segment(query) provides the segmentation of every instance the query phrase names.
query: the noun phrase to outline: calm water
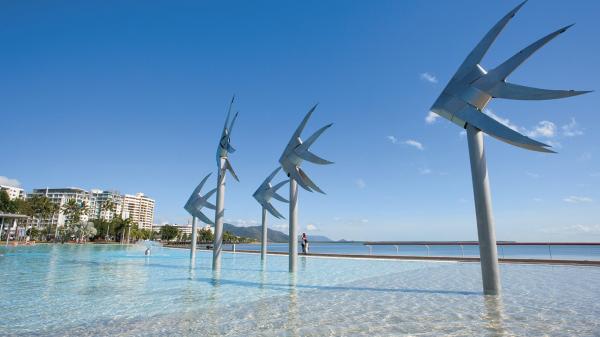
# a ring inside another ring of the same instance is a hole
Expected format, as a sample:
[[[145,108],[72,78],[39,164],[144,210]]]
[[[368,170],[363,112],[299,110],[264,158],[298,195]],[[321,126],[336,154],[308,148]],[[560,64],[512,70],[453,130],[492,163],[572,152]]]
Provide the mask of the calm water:
[[[600,335],[600,268],[532,265],[501,265],[503,297],[487,298],[481,294],[479,265],[471,263],[452,263],[340,259],[328,258],[300,257],[298,274],[293,278],[287,271],[287,256],[269,256],[266,264],[262,266],[258,254],[224,253],[223,270],[217,275],[210,270],[211,254],[199,251],[195,270],[189,270],[189,251],[163,248],[155,250],[152,256],[145,258],[143,246],[59,245],[40,245],[33,247],[0,247],[0,306],[3,314],[0,320],[0,336],[75,336],[142,335],[165,336],[187,335],[264,336],[400,336],[404,335],[503,336],[596,336]]]
[[[379,245],[366,246],[362,243],[325,243],[313,242],[309,245],[311,253],[332,253],[336,254],[379,255],[432,256],[452,256],[479,257],[479,246],[446,246],[397,246],[399,247]],[[600,246],[570,246],[552,245],[551,247],[545,246],[498,246],[498,257],[515,258],[564,259],[571,260],[575,259],[580,260],[600,260]],[[273,243],[268,246],[268,251],[281,252],[288,252],[288,245],[285,243]],[[236,249],[247,250],[260,250],[260,244],[245,244],[241,245],[236,245]],[[226,245],[226,249],[231,250],[231,245]]]

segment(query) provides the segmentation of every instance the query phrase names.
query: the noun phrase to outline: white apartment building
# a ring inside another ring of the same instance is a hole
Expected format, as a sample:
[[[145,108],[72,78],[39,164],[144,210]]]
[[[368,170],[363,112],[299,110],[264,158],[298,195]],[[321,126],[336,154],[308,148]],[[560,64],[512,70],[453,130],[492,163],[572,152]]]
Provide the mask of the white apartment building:
[[[115,191],[106,191],[95,189],[90,190],[90,195],[89,214],[90,218],[101,219],[108,221],[112,220],[116,216],[122,214],[123,210],[123,196],[119,192]],[[111,202],[114,208],[113,210],[107,210],[105,206],[107,202]]]
[[[123,211],[123,217],[132,219],[133,222],[137,223],[140,229],[148,229],[152,230],[152,228],[154,217],[155,200],[149,198],[142,193],[137,193],[133,195],[124,194],[123,198],[123,203],[122,207]]]
[[[122,195],[118,192],[114,191],[105,191],[96,189],[89,191],[78,188],[70,187],[72,188],[55,188],[35,189],[27,196],[40,195],[46,196],[52,202],[59,206],[59,211],[49,218],[40,220],[39,226],[44,227],[51,225],[52,227],[65,225],[65,217],[62,211],[62,206],[72,199],[79,203],[85,203],[87,210],[86,214],[81,217],[82,222],[100,218],[109,221],[114,217],[120,215],[124,218],[129,218],[141,228],[151,229],[154,218],[154,211],[155,201],[147,197],[142,193],[138,193],[135,195]],[[107,201],[111,201],[115,206],[114,211],[105,210],[103,206]]]
[[[11,200],[20,199],[25,199],[26,195],[23,189],[17,187],[5,185],[0,185],[0,191],[6,191],[8,195]]]
[[[155,232],[160,232],[161,227],[167,225],[175,227],[180,230],[182,234],[185,234],[190,235],[192,232],[192,225],[188,223],[189,224],[170,224],[166,223],[168,224],[154,224],[151,229]],[[202,230],[210,230],[214,235],[214,228],[209,225],[202,226],[201,224],[197,224],[197,229],[196,227],[197,232],[201,231]]]
[[[70,187],[68,188],[55,188],[35,189],[27,196],[30,197],[37,195],[42,195],[48,198],[52,202],[59,206],[59,211],[49,218],[44,219],[40,219],[39,224],[40,227],[55,226],[64,226],[66,220],[62,210],[63,205],[67,203],[70,199],[74,199],[77,203],[85,203],[85,205],[89,207],[90,203],[90,193],[80,188]],[[83,222],[90,220],[89,213],[82,215],[81,220]]]

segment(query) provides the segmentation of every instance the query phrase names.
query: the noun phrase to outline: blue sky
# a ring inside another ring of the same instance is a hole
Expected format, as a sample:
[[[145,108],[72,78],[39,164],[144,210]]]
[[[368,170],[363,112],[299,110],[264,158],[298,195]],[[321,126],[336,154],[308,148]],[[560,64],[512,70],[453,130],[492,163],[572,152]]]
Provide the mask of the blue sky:
[[[229,99],[235,92],[240,116],[231,140],[237,151],[230,158],[242,182],[228,181],[225,218],[236,224],[258,224],[261,209],[250,195],[276,164],[293,130],[313,103],[321,103],[305,131],[306,136],[329,121],[335,123],[312,148],[314,152],[336,163],[327,167],[307,163],[302,167],[328,195],[300,191],[300,229],[337,239],[390,240],[476,240],[476,229],[466,139],[459,128],[444,119],[426,120],[429,107],[471,49],[498,19],[518,4],[514,1],[307,1],[297,2],[97,1],[3,2],[0,17],[2,79],[0,83],[0,122],[3,138],[0,180],[17,180],[24,189],[71,186],[120,190],[123,194],[142,191],[157,200],[156,222],[187,222],[182,206],[196,184],[206,173],[217,171],[214,156]],[[568,99],[537,102],[495,100],[488,106],[491,112],[539,140],[554,144],[558,154],[550,155],[526,151],[486,137],[487,152],[498,240],[600,240],[600,119],[598,92]],[[484,67],[493,67],[543,35],[575,21],[576,26],[543,48],[508,78],[511,82],[548,88],[594,90],[600,89],[600,71],[597,63],[600,3],[592,1],[569,2],[529,0],[500,36],[483,62]],[[270,221],[272,228],[286,230],[286,221]],[[286,215],[286,206],[275,201],[277,208]]]

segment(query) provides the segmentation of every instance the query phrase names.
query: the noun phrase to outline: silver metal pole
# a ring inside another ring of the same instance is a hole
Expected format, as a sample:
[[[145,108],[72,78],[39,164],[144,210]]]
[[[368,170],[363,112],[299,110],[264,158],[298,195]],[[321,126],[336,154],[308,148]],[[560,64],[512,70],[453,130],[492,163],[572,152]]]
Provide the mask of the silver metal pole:
[[[225,163],[226,158],[221,157],[219,164],[219,172],[217,182],[217,189],[215,219],[215,228],[213,248],[213,271],[221,268],[221,258],[223,234],[224,210],[225,181],[226,176]]]
[[[192,217],[192,232],[191,243],[190,260],[190,264],[192,267],[195,266],[195,263],[197,240],[196,217]]]
[[[298,249],[297,226],[297,213],[298,190],[297,183],[294,178],[290,178],[289,184],[290,188],[289,207],[289,272],[296,272],[297,268]]]
[[[470,125],[466,126],[470,159],[477,224],[483,285],[484,295],[497,295],[500,291],[500,282],[497,250],[492,208],[492,204],[483,139],[483,134],[480,130]]]
[[[263,206],[262,211],[262,226],[261,247],[261,260],[265,260],[266,259],[267,249],[267,240],[268,242],[267,233],[267,210]]]

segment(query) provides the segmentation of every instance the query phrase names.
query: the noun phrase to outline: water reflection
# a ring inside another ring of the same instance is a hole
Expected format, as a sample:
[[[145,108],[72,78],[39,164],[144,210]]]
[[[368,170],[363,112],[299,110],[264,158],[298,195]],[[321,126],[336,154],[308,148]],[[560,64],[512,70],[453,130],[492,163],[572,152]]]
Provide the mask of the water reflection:
[[[484,296],[484,303],[485,311],[483,314],[483,322],[485,330],[489,332],[489,336],[493,337],[500,336],[504,336],[511,335],[510,332],[505,329],[504,324],[505,317],[504,312],[504,308],[501,296],[494,296],[490,295],[488,296]]]
[[[289,273],[289,298],[287,314],[288,316],[287,329],[287,334],[293,336],[300,336],[299,327],[300,326],[299,321],[298,303],[297,284],[297,277],[296,273]]]

